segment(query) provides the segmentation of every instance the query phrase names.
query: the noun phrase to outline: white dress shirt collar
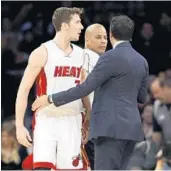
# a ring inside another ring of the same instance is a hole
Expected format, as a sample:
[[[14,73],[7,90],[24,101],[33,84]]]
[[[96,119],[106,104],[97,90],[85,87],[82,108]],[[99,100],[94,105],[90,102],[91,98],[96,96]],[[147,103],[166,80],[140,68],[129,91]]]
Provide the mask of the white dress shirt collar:
[[[113,49],[118,45],[121,43],[125,42],[129,42],[125,40],[119,40],[121,41],[117,41],[113,46]]]

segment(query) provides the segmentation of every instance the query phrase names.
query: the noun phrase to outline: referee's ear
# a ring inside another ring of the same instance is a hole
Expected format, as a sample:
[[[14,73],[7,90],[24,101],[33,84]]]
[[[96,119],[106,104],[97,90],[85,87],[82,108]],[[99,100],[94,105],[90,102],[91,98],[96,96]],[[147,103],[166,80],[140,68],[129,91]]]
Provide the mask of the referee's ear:
[[[85,36],[85,48],[87,48],[89,44],[89,38],[88,40],[87,36]]]

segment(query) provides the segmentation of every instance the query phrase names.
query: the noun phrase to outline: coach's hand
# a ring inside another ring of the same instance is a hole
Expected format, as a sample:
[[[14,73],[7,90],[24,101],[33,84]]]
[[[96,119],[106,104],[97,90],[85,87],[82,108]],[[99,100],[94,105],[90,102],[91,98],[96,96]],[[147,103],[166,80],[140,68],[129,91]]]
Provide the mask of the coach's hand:
[[[39,97],[33,102],[32,106],[32,110],[34,111],[38,109],[46,106],[49,105],[48,98],[48,96],[47,95],[43,95]]]
[[[23,126],[25,125],[21,126],[16,126],[16,137],[19,143],[24,146],[27,147],[31,147],[32,145],[32,140],[28,130]]]

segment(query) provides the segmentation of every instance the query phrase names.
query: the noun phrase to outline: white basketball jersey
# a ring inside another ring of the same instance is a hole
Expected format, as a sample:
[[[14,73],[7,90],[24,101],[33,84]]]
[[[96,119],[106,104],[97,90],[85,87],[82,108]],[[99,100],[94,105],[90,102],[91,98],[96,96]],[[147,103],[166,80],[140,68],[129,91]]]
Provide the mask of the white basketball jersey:
[[[39,76],[37,80],[38,85],[37,94],[39,96],[43,94],[47,94],[48,95],[56,93],[67,90],[78,85],[80,82],[81,71],[84,63],[84,56],[83,49],[73,44],[72,43],[73,49],[73,50],[67,57],[66,55],[63,50],[61,50],[52,40],[42,44],[46,47],[48,56],[47,61]],[[74,115],[79,114],[84,111],[81,99],[75,101],[59,107],[56,107],[52,104],[40,110],[41,114],[41,116],[43,112],[46,115],[58,116],[65,115]]]
[[[84,49],[85,60],[86,62],[84,64],[84,68],[87,70],[88,74],[92,71],[97,62],[99,58],[99,55],[91,50],[89,49]],[[92,93],[89,95],[91,104],[93,103],[94,93]]]

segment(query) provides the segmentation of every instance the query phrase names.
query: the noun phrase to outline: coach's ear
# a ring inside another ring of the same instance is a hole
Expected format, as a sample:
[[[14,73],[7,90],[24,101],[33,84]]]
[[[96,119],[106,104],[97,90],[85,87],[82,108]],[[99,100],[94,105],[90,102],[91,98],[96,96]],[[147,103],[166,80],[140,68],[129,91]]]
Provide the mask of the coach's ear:
[[[111,40],[112,35],[111,31],[109,31],[109,34]]]
[[[109,37],[112,47],[114,44],[114,38],[110,30],[109,33]]]

